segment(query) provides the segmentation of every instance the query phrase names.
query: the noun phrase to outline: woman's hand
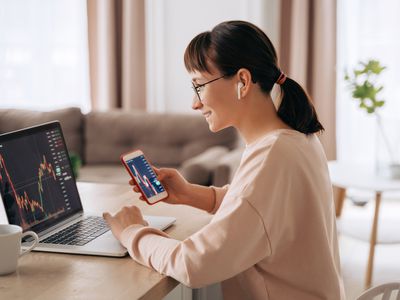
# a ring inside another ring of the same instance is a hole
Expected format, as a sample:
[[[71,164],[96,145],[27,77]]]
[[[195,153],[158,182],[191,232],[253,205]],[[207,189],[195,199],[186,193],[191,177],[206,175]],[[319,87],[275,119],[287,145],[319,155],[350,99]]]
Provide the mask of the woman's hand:
[[[187,204],[188,194],[189,193],[190,185],[186,180],[176,169],[168,168],[154,168],[157,175],[157,179],[162,183],[168,193],[168,197],[163,200],[165,202],[171,204]],[[141,193],[138,187],[133,180],[129,180],[129,184],[133,186],[134,192]],[[140,196],[140,200],[144,201],[143,196]]]
[[[130,226],[130,225],[139,224],[146,226],[149,224],[144,220],[141,212],[139,208],[135,206],[130,206],[128,207],[123,207],[115,216],[111,216],[111,214],[107,212],[103,213],[103,217],[106,221],[110,227],[112,232],[117,239],[120,240],[122,231],[126,228]]]

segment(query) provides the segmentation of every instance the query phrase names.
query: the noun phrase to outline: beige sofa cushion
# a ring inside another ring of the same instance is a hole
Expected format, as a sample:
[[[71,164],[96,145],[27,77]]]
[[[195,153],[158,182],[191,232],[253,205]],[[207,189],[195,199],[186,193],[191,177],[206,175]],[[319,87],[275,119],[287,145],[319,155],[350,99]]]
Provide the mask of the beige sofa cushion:
[[[135,149],[141,149],[151,163],[157,166],[179,166],[186,160],[201,153],[212,146],[220,145],[232,150],[237,140],[235,131],[230,128],[217,133],[210,132],[208,125],[202,116],[195,115],[146,113],[141,111],[131,112],[109,111],[107,112],[90,112],[85,119],[85,160],[87,164],[108,163],[118,163],[120,155]]]
[[[229,153],[228,147],[220,146],[215,146],[208,149],[196,156],[189,159],[185,161],[179,169],[180,173],[185,177],[185,179],[192,183],[205,185],[209,185],[213,183],[213,171],[218,164],[221,159]]]
[[[82,138],[82,114],[79,108],[68,108],[64,109],[61,109],[48,112],[42,112],[29,110],[15,109],[0,109],[0,133],[3,133],[20,129],[56,120],[60,121],[68,149],[70,153],[73,152],[82,156],[83,152]]]

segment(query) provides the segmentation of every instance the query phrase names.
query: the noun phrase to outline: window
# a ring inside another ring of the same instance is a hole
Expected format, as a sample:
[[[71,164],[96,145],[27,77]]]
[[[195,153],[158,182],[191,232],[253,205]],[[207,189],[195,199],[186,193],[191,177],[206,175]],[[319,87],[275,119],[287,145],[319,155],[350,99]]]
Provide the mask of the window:
[[[86,1],[76,0],[0,0],[0,108],[22,108],[42,110],[48,110],[70,106],[76,106],[87,112],[90,108],[89,79]]]
[[[376,125],[374,117],[357,107],[357,102],[352,99],[344,81],[344,70],[352,70],[360,60],[377,59],[388,68],[381,73],[379,82],[385,87],[380,96],[387,101],[380,112],[383,120],[389,128],[387,132],[390,140],[399,140],[398,134],[400,126],[400,38],[400,19],[398,15],[400,8],[400,2],[395,0],[383,0],[379,1],[371,0],[338,0],[338,26],[337,101],[337,147],[339,160],[362,162],[373,162],[376,148],[380,146],[376,142]]]

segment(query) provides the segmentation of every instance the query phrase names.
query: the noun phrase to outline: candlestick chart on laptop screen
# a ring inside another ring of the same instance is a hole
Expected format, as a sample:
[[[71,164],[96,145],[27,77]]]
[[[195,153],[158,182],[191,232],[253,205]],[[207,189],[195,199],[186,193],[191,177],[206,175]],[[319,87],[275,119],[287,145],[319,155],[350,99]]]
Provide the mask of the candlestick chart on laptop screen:
[[[60,128],[53,128],[46,130],[35,132],[31,134],[18,136],[11,139],[0,139],[0,190],[9,223],[19,225],[25,230],[42,224],[51,222],[57,219],[71,215],[74,211],[81,209],[81,206],[67,151]]]

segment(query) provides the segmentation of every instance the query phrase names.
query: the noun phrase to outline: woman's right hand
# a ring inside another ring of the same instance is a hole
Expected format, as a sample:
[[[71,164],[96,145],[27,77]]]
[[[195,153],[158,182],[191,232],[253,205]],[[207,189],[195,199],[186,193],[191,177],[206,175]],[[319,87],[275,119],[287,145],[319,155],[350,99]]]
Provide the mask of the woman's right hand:
[[[161,201],[171,204],[186,204],[185,199],[188,199],[188,194],[190,183],[188,183],[186,179],[175,169],[171,168],[160,168],[160,169],[153,167],[157,175],[157,179],[162,183],[168,193],[168,197]],[[133,186],[133,191],[137,193],[141,193],[139,189],[135,182],[134,182],[132,178],[129,182],[130,185]],[[142,195],[138,199],[145,201]]]

